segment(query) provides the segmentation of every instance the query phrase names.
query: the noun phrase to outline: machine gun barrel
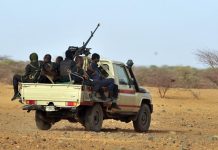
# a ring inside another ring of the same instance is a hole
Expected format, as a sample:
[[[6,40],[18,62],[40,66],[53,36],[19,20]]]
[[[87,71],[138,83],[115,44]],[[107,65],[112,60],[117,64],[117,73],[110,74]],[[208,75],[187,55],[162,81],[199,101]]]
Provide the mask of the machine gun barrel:
[[[82,47],[86,48],[87,45],[93,36],[96,31],[100,25],[99,22],[98,24],[94,31],[92,32],[91,30],[91,35],[87,41],[86,40],[86,44],[85,42]]]
[[[74,57],[80,55],[85,54],[83,55],[87,56],[91,53],[89,52],[91,48],[86,48],[86,47],[91,39],[94,35],[94,34],[100,25],[99,22],[98,24],[94,31],[91,31],[91,34],[87,41],[84,43],[83,44],[81,47],[69,46],[68,50],[75,51],[75,53]]]

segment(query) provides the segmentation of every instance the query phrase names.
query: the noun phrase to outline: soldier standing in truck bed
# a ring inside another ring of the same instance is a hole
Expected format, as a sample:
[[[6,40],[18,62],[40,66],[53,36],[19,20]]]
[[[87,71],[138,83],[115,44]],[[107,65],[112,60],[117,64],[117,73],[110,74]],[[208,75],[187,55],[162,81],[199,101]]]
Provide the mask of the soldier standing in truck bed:
[[[13,101],[14,100],[18,98],[20,98],[20,94],[18,90],[18,86],[19,82],[33,83],[38,82],[39,77],[41,69],[41,65],[39,61],[38,60],[38,55],[35,53],[31,53],[29,57],[30,58],[30,62],[25,68],[25,74],[21,76],[22,75],[15,74],[13,77],[13,81],[14,95],[11,100]]]

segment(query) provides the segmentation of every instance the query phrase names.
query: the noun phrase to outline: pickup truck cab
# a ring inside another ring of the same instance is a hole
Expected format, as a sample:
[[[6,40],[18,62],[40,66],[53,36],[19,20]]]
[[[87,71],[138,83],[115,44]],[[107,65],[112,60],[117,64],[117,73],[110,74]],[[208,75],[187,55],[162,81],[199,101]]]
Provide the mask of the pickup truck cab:
[[[22,83],[20,92],[21,94],[21,98],[24,104],[23,109],[29,111],[35,110],[35,119],[37,128],[43,130],[47,130],[51,128],[53,124],[63,119],[69,120],[71,122],[80,122],[84,126],[86,130],[91,131],[95,131],[97,132],[101,130],[103,121],[105,119],[113,119],[128,123],[132,120],[135,131],[140,132],[144,132],[148,131],[150,125],[151,119],[151,114],[153,111],[152,99],[148,91],[138,86],[138,85],[131,68],[134,63],[126,65],[121,62],[114,61],[103,59],[105,60],[100,60],[99,65],[103,68],[103,72],[107,74],[107,78],[113,78],[115,81],[115,83],[118,87],[118,94],[116,102],[120,109],[115,109],[111,108],[112,101],[108,99],[106,100],[93,101],[90,96],[92,91],[92,87],[88,85],[83,84],[79,85],[72,82],[66,83],[56,83],[52,84],[36,83]],[[105,89],[105,94],[107,97],[107,89]]]

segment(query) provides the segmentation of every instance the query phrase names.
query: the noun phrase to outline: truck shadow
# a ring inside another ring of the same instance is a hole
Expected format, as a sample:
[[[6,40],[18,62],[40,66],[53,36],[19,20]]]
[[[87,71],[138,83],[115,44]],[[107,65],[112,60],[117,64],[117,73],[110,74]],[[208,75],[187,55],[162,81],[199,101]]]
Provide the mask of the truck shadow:
[[[128,129],[114,128],[116,129],[108,128],[102,128],[101,132],[118,132],[133,133],[140,133],[138,132],[137,132],[133,129]],[[169,133],[173,134],[180,133],[184,133],[187,131],[180,131],[166,130],[150,130],[147,132],[143,132],[144,134],[149,133],[164,134]]]
[[[139,133],[133,130],[135,129],[129,129],[113,128],[103,128],[102,127],[101,132],[108,133],[117,133],[121,132],[130,133]],[[185,131],[171,130],[151,130],[153,129],[149,130],[148,132],[144,132],[144,134],[148,133],[149,135],[149,133],[164,134],[168,133],[169,134],[177,134],[182,133],[182,134],[187,132],[189,131]],[[73,131],[86,131],[85,128],[81,127],[75,127],[67,126],[63,128],[51,129],[51,131],[70,131],[68,132]]]

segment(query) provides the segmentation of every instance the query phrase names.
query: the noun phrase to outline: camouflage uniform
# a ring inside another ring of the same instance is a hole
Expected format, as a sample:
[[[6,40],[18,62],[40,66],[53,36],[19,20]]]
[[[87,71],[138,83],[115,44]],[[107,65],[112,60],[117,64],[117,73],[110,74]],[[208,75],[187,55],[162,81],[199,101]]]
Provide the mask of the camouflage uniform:
[[[28,64],[25,68],[25,74],[23,76],[16,74],[13,76],[13,79],[14,95],[11,100],[14,100],[19,97],[20,93],[19,95],[18,86],[19,82],[23,82],[32,83],[38,82],[39,77],[41,69],[41,65],[39,61],[38,60],[38,55],[36,53],[32,53],[31,55],[30,53],[30,64]]]
[[[70,59],[66,58],[65,60],[61,61],[60,66],[60,82],[68,82],[70,81],[69,76],[69,72],[67,71],[76,72],[76,62]]]
[[[52,82],[48,79],[48,75],[52,81],[57,81],[58,79],[58,65],[56,63],[52,62],[41,62],[42,68],[41,66],[42,70],[39,80],[40,83],[50,83]]]

